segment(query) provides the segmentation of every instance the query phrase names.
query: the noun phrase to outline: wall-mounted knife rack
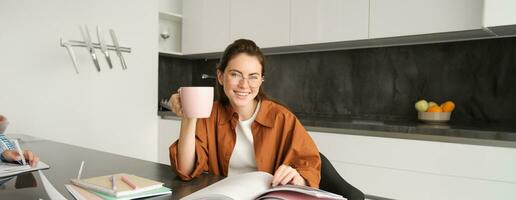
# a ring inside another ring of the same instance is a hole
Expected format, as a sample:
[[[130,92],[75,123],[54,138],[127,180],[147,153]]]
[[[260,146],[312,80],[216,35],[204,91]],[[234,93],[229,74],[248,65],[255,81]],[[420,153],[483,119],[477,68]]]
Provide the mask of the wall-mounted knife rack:
[[[112,67],[111,57],[108,51],[115,51],[120,60],[121,65],[123,70],[127,70],[127,66],[122,54],[123,53],[130,53],[132,48],[126,47],[121,47],[118,42],[116,35],[112,28],[109,32],[114,45],[107,45],[104,41],[100,28],[97,25],[97,35],[98,43],[93,43],[91,40],[90,34],[87,26],[85,24],[84,29],[80,26],[80,30],[84,41],[70,40],[63,43],[63,39],[60,39],[60,45],[66,48],[72,60],[75,70],[77,74],[79,73],[77,61],[72,47],[85,47],[89,52],[92,58],[95,67],[100,73],[100,67],[95,49],[99,49],[104,56],[111,70],[113,66]]]

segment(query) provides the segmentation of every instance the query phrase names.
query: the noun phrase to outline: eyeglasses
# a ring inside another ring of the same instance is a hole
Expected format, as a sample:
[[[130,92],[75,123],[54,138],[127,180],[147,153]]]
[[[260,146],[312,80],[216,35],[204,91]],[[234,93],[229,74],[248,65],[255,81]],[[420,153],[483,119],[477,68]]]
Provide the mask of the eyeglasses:
[[[246,78],[240,73],[238,72],[232,71],[228,73],[228,77],[231,83],[234,84],[239,84],[242,80],[246,80],[250,87],[258,87],[264,80],[262,76],[255,74],[251,75]]]

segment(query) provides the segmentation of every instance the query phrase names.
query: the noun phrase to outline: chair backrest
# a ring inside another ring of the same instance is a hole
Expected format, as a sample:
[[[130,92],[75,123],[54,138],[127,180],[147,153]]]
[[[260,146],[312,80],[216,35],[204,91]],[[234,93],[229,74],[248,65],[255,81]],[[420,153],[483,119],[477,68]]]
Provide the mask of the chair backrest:
[[[349,200],[364,200],[365,196],[361,191],[353,186],[347,182],[339,175],[337,171],[332,165],[330,161],[320,152],[321,162],[321,174],[320,189],[341,195]]]

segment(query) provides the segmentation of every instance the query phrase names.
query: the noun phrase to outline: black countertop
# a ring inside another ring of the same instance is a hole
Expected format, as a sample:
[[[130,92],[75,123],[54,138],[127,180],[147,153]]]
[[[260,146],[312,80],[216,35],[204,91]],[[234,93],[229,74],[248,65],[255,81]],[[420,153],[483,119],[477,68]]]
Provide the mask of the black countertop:
[[[380,137],[421,140],[458,143],[491,146],[507,147],[516,148],[516,125],[508,124],[482,123],[463,123],[453,122],[438,124],[429,124],[417,121],[377,121],[350,119],[314,118],[300,117],[300,120],[307,130],[311,131],[344,134],[372,136]],[[165,119],[170,119],[181,120],[175,114],[169,111],[159,111],[158,115]]]
[[[149,197],[148,199],[176,200],[205,187],[221,179],[221,177],[207,175],[203,175],[191,181],[187,182],[181,181],[172,171],[168,165],[142,160],[100,151],[47,140],[40,139],[25,135],[15,135],[20,138],[22,147],[37,152],[40,159],[50,166],[50,169],[41,171],[48,179],[55,189],[67,199],[74,199],[72,195],[65,189],[65,184],[70,184],[70,179],[77,176],[78,171],[81,161],[85,162],[84,169],[82,172],[82,177],[92,177],[124,172],[125,173],[133,174],[161,182],[167,187],[172,188],[172,194],[153,197]],[[4,179],[5,183],[0,188],[0,199],[6,200],[11,199],[51,199],[46,192],[48,185],[42,183],[38,172],[27,172],[19,175],[14,179]]]

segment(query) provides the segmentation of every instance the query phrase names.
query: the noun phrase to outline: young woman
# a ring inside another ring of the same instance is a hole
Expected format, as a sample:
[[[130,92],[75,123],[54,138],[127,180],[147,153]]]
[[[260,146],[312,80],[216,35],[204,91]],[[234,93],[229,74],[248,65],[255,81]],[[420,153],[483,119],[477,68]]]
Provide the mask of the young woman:
[[[320,179],[320,162],[319,152],[315,144],[297,118],[285,107],[267,98],[261,86],[264,79],[264,57],[258,46],[252,40],[239,39],[227,47],[217,67],[216,101],[213,105],[212,112],[209,118],[199,119],[183,117],[180,97],[177,93],[171,96],[171,106],[174,112],[182,118],[179,139],[169,147],[170,153],[171,165],[181,179],[188,180],[198,176],[204,172],[225,176],[254,171],[264,171],[274,175],[272,185],[286,184],[305,185],[318,188]]]

